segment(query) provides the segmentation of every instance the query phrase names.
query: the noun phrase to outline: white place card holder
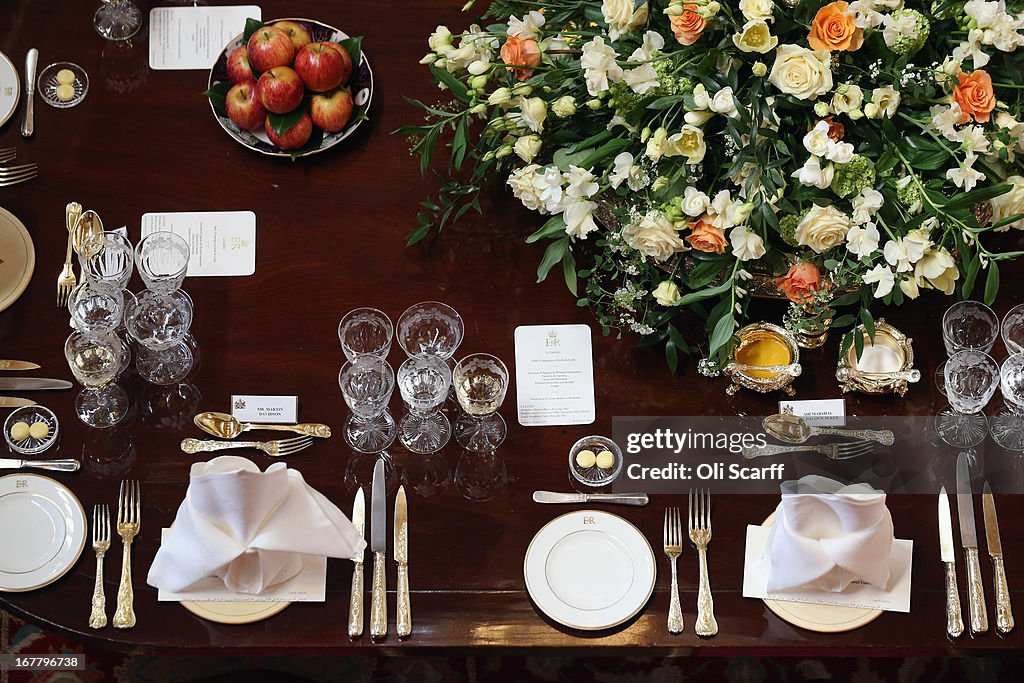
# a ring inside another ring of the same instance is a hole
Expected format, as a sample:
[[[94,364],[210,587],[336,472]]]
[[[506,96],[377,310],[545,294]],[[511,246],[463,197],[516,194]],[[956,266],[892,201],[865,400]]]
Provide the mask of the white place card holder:
[[[515,346],[518,420],[524,426],[592,424],[596,418],[591,330],[588,325],[537,325],[517,327],[514,334]]]
[[[256,214],[250,211],[147,213],[142,216],[141,233],[143,237],[155,231],[169,231],[179,235],[189,243],[190,257],[187,276],[248,276],[254,274],[256,266]]]
[[[261,19],[261,8],[253,4],[240,6],[196,7],[160,7],[151,9],[149,17],[149,67],[155,70],[207,70],[211,68],[226,44],[233,38],[243,32],[247,18]]]
[[[779,412],[791,414],[804,417],[808,424],[813,427],[843,427],[846,423],[845,399],[787,400],[779,400]]]

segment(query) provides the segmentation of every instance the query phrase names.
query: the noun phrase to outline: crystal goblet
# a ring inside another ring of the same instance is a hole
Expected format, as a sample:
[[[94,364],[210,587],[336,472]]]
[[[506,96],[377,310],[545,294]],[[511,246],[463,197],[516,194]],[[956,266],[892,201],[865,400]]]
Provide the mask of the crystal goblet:
[[[1000,370],[998,364],[985,352],[978,350],[965,350],[954,353],[946,363],[944,373],[946,393],[951,407],[939,412],[936,419],[936,427],[942,440],[949,445],[962,448],[973,447],[982,442],[988,433],[988,421],[982,410],[991,399],[1000,381]]]
[[[76,398],[75,405],[77,415],[82,422],[90,427],[105,428],[119,423],[128,412],[128,397],[124,390],[114,383],[121,364],[123,350],[121,341],[115,334],[91,335],[76,331],[69,336],[65,344],[65,357],[76,380],[85,387]]]
[[[96,235],[86,241],[79,254],[79,261],[84,278],[89,280],[107,282],[117,285],[121,289],[125,288],[132,274],[134,265],[134,250],[130,242],[118,232],[105,231]]]
[[[448,394],[452,380],[451,370],[444,359],[432,355],[408,358],[400,367],[398,373],[398,383],[401,394],[408,410],[399,422],[399,440],[411,453],[426,454],[437,452],[447,444],[451,434],[451,427],[447,418],[440,409]]]
[[[446,304],[431,301],[418,303],[411,306],[402,313],[397,322],[397,338],[399,344],[408,357],[433,356],[446,360],[452,357],[462,340],[464,333],[464,322],[456,310]]]
[[[371,357],[362,357],[344,364],[339,373],[339,384],[345,401],[351,412],[344,425],[344,437],[349,446],[360,453],[377,453],[392,445],[396,436],[396,424],[387,409],[395,384],[394,371],[386,361]]]
[[[103,4],[99,7],[94,15],[93,24],[97,33],[108,40],[121,41],[132,37],[139,31],[142,25],[142,14],[138,6],[131,0],[102,0]]]
[[[466,449],[475,452],[494,450],[504,441],[507,431],[506,422],[497,412],[504,400],[509,382],[509,374],[506,366],[498,357],[484,353],[475,353],[465,357],[456,364],[453,374],[453,384],[458,402],[464,411],[455,422],[454,430],[458,443]]]
[[[386,359],[391,347],[394,334],[394,328],[389,316],[375,308],[364,307],[352,310],[341,319],[338,328],[338,336],[343,352],[348,360],[352,361],[359,357],[366,356]]]
[[[1024,451],[1024,352],[1016,352],[1005,360],[1000,368],[1000,387],[1005,407],[996,415],[991,418],[991,437],[996,444],[1008,450],[1017,451]]]
[[[120,288],[115,284],[87,279],[72,291],[68,300],[68,306],[74,328],[86,334],[101,335],[116,330],[123,322],[125,299]]]
[[[180,288],[186,276],[190,255],[189,246],[185,239],[174,233],[166,231],[157,231],[146,236],[135,246],[135,264],[142,279],[148,289],[168,293]]]

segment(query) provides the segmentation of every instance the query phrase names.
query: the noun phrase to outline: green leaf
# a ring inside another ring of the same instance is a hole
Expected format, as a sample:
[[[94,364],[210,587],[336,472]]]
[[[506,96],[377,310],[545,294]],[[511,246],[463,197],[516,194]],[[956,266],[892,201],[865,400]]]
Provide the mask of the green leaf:
[[[225,108],[226,95],[233,85],[230,81],[224,81],[215,84],[202,94],[208,97],[214,108],[220,116],[227,116]]]
[[[529,244],[534,243],[542,239],[554,237],[560,235],[564,235],[566,226],[562,213],[553,216],[538,230],[526,238],[525,242]]]
[[[671,107],[684,99],[684,95],[668,95],[657,98],[647,105],[647,109],[654,110],[663,110]]]
[[[976,255],[967,262],[966,273],[961,288],[961,294],[965,299],[969,299],[974,287],[976,278],[980,268],[980,256]]]
[[[582,161],[586,159],[593,153],[594,149],[590,148],[583,149],[579,151],[571,152],[571,148],[561,148],[554,153],[552,157],[552,162],[561,172],[567,172],[570,166],[579,166]]]
[[[683,296],[676,302],[675,306],[684,306],[716,296],[731,290],[732,286],[732,280],[731,278],[716,286],[690,293]]]
[[[351,59],[353,71],[356,71],[361,61],[361,42],[363,38],[362,36],[350,37],[338,42],[348,53]]]
[[[456,98],[463,102],[468,103],[469,101],[467,86],[456,77],[445,69],[441,69],[431,64],[429,68],[434,77],[440,82],[447,86]]]
[[[576,262],[571,250],[566,250],[565,254],[562,259],[563,273],[566,285],[572,295],[577,297],[577,283]]]
[[[561,261],[568,250],[569,241],[568,237],[564,237],[551,243],[546,250],[537,269],[538,283],[542,282],[547,276],[553,266]]]
[[[990,229],[997,229],[1011,224],[1024,219],[1024,213],[1014,214],[1015,215],[1008,216],[996,222],[990,226]]]
[[[420,226],[410,233],[409,237],[407,239],[407,246],[413,246],[424,238],[430,232],[431,225],[428,223]]]
[[[464,160],[467,149],[468,137],[467,118],[462,118],[456,128],[452,144],[452,163],[456,169],[460,169]]]
[[[840,353],[840,357],[844,357],[848,353],[849,349],[853,346],[855,330],[851,330],[844,335],[842,340]]]
[[[646,2],[647,4],[648,0],[634,0],[633,11],[634,15]]]
[[[710,338],[710,343],[709,356],[714,356],[716,352],[727,344],[732,337],[735,326],[735,321],[730,312],[726,314],[719,319],[715,326]]]
[[[261,20],[253,18],[247,18],[246,21],[243,33],[243,39],[246,45],[253,33],[254,33],[265,25]]]
[[[275,133],[280,136],[286,132],[300,120],[306,112],[308,108],[308,101],[304,99],[302,103],[294,110],[285,114],[280,114],[268,113],[268,120]]]
[[[990,261],[988,267],[988,274],[986,280],[984,295],[984,302],[991,307],[997,296],[1000,282],[1000,276],[997,262]]]
[[[676,344],[670,339],[666,341],[665,350],[666,361],[670,371],[673,375],[677,372],[678,366],[678,350]]]
[[[621,138],[610,141],[603,145],[586,157],[577,165],[581,168],[585,169],[589,169],[597,162],[614,155],[630,146],[631,140]]]
[[[873,345],[875,338],[875,326],[873,317],[867,308],[861,308],[860,313],[860,318],[864,326],[869,338]]]
[[[855,328],[854,333],[854,345],[856,352],[856,356],[859,360],[863,354],[864,344],[864,335],[857,333]]]
[[[994,198],[1006,193],[1012,189],[1011,184],[1003,183],[986,187],[978,188],[969,192],[960,194],[949,200],[944,207],[946,211],[951,211],[962,208],[966,208],[974,204]]]

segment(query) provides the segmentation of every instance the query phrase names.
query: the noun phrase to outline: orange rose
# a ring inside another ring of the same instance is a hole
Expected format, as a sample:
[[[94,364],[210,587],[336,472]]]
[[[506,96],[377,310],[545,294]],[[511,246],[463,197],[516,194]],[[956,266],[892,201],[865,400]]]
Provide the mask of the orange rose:
[[[516,36],[509,36],[499,51],[503,62],[508,65],[507,69],[513,72],[519,81],[525,81],[532,75],[532,67],[538,66],[541,61],[541,53],[538,43],[533,39]]]
[[[842,0],[838,0],[820,8],[814,17],[808,39],[809,45],[813,50],[834,51],[856,51],[863,45],[863,30],[854,25],[854,16],[847,14],[848,3]]]
[[[694,3],[684,3],[683,7],[684,11],[680,16],[670,16],[671,29],[676,39],[680,44],[689,46],[693,44],[701,37],[707,26],[707,21],[696,12],[698,5]]]
[[[985,70],[977,70],[968,75],[962,72],[958,74],[959,85],[955,87],[951,95],[951,101],[956,103],[960,106],[962,114],[958,123],[962,124],[967,122],[973,117],[976,122],[985,123],[990,120],[990,114],[995,107],[996,100],[990,75]]]
[[[685,240],[695,249],[703,252],[720,254],[724,253],[727,242],[725,238],[723,229],[714,225],[710,215],[704,214],[691,225],[691,233]]]
[[[813,293],[822,288],[822,280],[819,270],[814,264],[805,261],[793,265],[785,275],[775,279],[776,286],[792,301],[799,304],[808,303],[813,297]]]
[[[830,116],[823,119],[829,126],[827,134],[829,138],[836,142],[838,142],[842,140],[845,134],[845,126],[840,122],[835,120],[833,116]]]

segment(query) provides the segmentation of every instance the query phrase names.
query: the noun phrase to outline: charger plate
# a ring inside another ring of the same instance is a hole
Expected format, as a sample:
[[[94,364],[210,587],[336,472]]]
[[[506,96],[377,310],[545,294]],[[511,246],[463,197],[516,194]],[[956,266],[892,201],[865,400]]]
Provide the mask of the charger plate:
[[[35,250],[31,237],[22,222],[7,210],[0,208],[0,311],[4,310],[14,303],[26,289],[33,274],[35,262]],[[4,86],[0,80],[0,92]],[[2,109],[2,97],[0,97],[0,109]],[[0,59],[0,65],[4,64]]]
[[[17,108],[20,97],[20,78],[17,70],[10,58],[0,51],[0,126],[4,125],[11,117]]]

